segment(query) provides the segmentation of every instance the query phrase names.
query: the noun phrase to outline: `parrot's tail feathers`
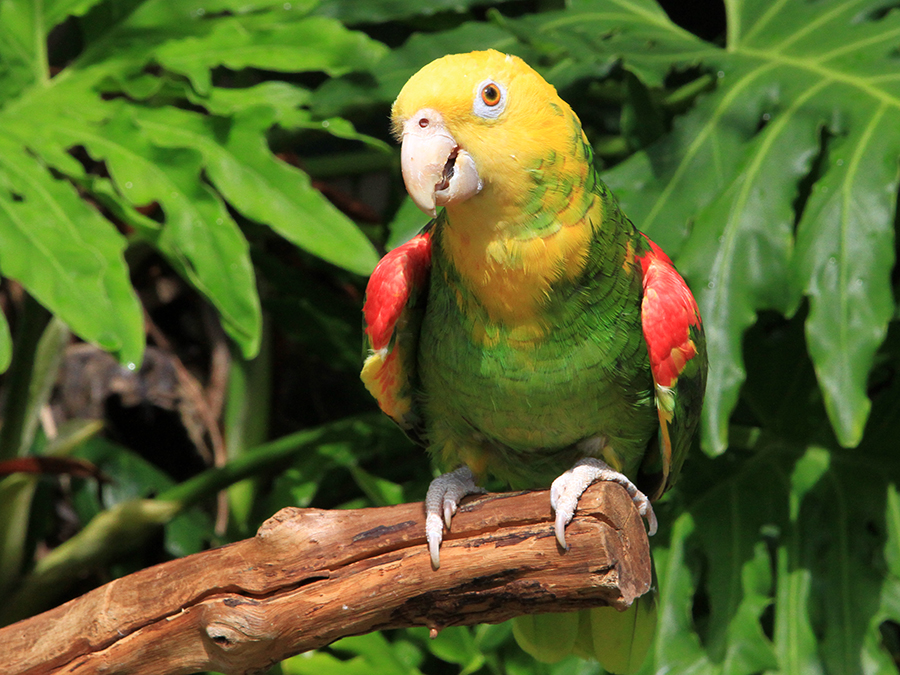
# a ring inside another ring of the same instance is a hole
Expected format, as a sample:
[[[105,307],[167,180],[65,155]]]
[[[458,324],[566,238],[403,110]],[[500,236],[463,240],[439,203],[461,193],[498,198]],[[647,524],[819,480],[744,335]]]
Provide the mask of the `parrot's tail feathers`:
[[[605,670],[616,675],[631,675],[639,670],[645,661],[653,642],[656,630],[657,618],[657,595],[655,587],[650,589],[646,594],[636,599],[630,608],[621,613],[612,607],[604,607],[588,610],[593,649],[592,656],[597,659]]]
[[[518,644],[524,651],[537,660],[544,663],[555,663],[574,652],[576,640],[579,636],[579,612],[560,614],[547,614],[523,615],[513,619],[513,634]]]
[[[657,593],[654,587],[646,594],[636,599],[630,608],[621,612],[612,607],[604,607],[563,614],[524,615],[513,619],[513,634],[520,647],[533,658],[544,663],[555,663],[572,654],[585,659],[596,659],[607,672],[617,675],[632,675],[640,669],[646,659],[654,640],[657,621]]]

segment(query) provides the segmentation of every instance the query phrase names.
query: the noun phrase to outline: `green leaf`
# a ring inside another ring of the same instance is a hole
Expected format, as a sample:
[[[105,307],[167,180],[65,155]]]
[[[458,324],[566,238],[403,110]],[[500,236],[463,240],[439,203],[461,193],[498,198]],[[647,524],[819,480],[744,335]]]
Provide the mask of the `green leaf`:
[[[285,72],[320,71],[333,75],[340,75],[350,71],[365,68],[382,57],[386,50],[384,46],[368,38],[364,34],[346,29],[339,22],[323,17],[300,17],[290,8],[280,13],[272,12],[243,16],[225,17],[215,22],[211,31],[206,35],[189,37],[182,41],[171,41],[156,51],[155,57],[164,67],[187,76],[200,94],[208,93],[211,86],[211,69],[220,66],[238,70],[250,67]]]
[[[520,20],[521,27],[517,32],[528,36],[528,42],[557,63],[553,82],[562,85],[590,74],[605,75],[607,66],[600,57],[623,58],[628,69],[649,86],[658,88],[673,67],[693,65],[718,51],[714,46],[703,41],[671,21],[662,7],[654,0],[573,0],[567,10],[536,15]]]
[[[386,506],[404,503],[403,487],[391,481],[378,477],[355,464],[348,467],[354,480],[363,492],[372,502],[376,506]]]
[[[41,420],[42,411],[48,406],[54,389],[58,381],[65,350],[71,339],[71,334],[63,322],[56,318],[48,322],[37,344],[27,394],[27,404],[24,409],[18,455],[22,456],[32,452],[36,434]]]
[[[659,632],[653,653],[654,661],[642,672],[697,672],[747,674],[763,672],[796,673],[829,673],[898,672],[880,645],[878,627],[883,620],[898,621],[900,607],[891,603],[897,586],[887,583],[884,574],[892,555],[896,485],[889,480],[895,462],[889,453],[866,457],[845,452],[830,452],[820,447],[798,448],[767,438],[742,457],[696,458],[681,487],[694,498],[672,526],[667,545],[654,545],[661,587]],[[691,609],[709,602],[708,617],[701,611],[695,628]],[[723,474],[723,463],[733,468]],[[878,664],[872,671],[867,664]]]
[[[225,328],[241,347],[247,357],[252,357],[258,350],[261,326],[261,314],[247,243],[221,198],[201,178],[202,157],[196,150],[185,148],[167,148],[155,146],[130,119],[132,111],[123,106],[122,112],[103,127],[103,134],[83,140],[92,154],[107,161],[110,172],[121,193],[135,206],[158,200],[164,214],[164,225],[153,242],[170,260],[218,309]]]
[[[715,454],[727,444],[727,423],[745,376],[740,339],[762,309],[775,309],[790,316],[806,294],[810,303],[807,331],[809,348],[832,425],[841,443],[849,448],[859,443],[869,412],[865,381],[894,309],[889,278],[894,261],[893,231],[900,133],[894,121],[900,108],[900,79],[896,75],[896,36],[900,30],[900,14],[875,1],[774,2],[755,0],[728,2],[728,40],[722,49],[677,27],[652,0],[621,2],[582,0],[563,12],[523,20],[536,29],[535,41],[552,44],[574,63],[595,63],[598,54],[613,54],[648,86],[659,87],[673,67],[698,66],[717,75],[717,88],[674,124],[673,131],[604,176],[631,218],[669,251],[694,286],[706,325],[711,366],[704,417],[704,448]]]
[[[727,439],[727,421],[745,376],[741,354],[741,339],[744,331],[753,324],[760,309],[776,309],[788,315],[794,311],[800,299],[799,292],[790,285],[793,247],[793,213],[790,205],[798,182],[806,173],[817,149],[817,129],[802,120],[785,115],[772,122],[764,132],[768,138],[764,148],[746,153],[745,165],[738,167],[733,183],[722,190],[696,221],[692,235],[679,260],[679,266],[688,277],[701,282],[695,286],[706,328],[711,361],[707,405],[704,416],[707,438]]]
[[[202,153],[209,178],[228,200],[247,217],[269,225],[280,234],[305,250],[357,273],[366,275],[373,269],[377,259],[373,246],[355,225],[328,202],[311,184],[306,174],[275,158],[267,148],[260,132],[269,125],[263,110],[258,109],[231,122],[172,109],[143,110],[136,111],[136,118],[155,143],[171,147],[194,147]]]
[[[888,507],[886,520],[888,527],[888,538],[885,547],[885,554],[886,560],[890,573],[896,580],[900,580],[900,493],[897,485],[891,484],[888,494]]]
[[[46,47],[38,36],[42,34],[42,17],[39,6],[28,0],[12,0],[0,4],[0,52],[4,57],[0,65],[0,101],[6,102],[18,95],[29,86],[48,77],[46,66]]]
[[[43,0],[43,7],[45,14],[42,19],[45,26],[50,27],[55,26],[71,16],[82,16],[95,6],[101,2],[101,0]],[[33,1],[32,6],[37,5]]]
[[[664,664],[674,672],[694,672],[704,674],[713,672],[705,658],[702,645],[693,624],[691,612],[696,585],[691,569],[687,565],[687,547],[696,529],[696,524],[690,513],[684,513],[672,523],[668,546],[653,545],[653,554],[659,579],[659,615],[656,641],[644,666],[644,672],[655,672],[657,664]]]
[[[6,135],[0,143],[0,271],[5,276],[18,280],[42,304],[61,318],[79,335],[118,355],[125,362],[139,363],[143,349],[143,316],[129,280],[123,256],[125,239],[113,230],[96,209],[84,202],[70,183],[53,177],[22,146]]]
[[[325,129],[336,135],[378,145],[344,120],[313,121],[303,106],[309,97],[303,89],[284,83],[263,83],[247,89],[212,87],[213,71],[221,66],[338,75],[373,64],[387,51],[383,45],[328,18],[307,16],[313,3],[217,0],[197,6],[171,0],[145,0],[118,6],[89,0],[58,0],[39,3],[11,0],[0,5],[0,123],[5,131],[0,168],[0,272],[21,282],[29,292],[83,338],[117,354],[123,362],[138,363],[143,347],[143,319],[123,258],[125,240],[106,216],[110,213],[153,244],[217,308],[226,329],[249,357],[259,348],[261,316],[247,243],[228,207],[269,225],[298,245],[360,274],[368,274],[376,261],[375,251],[358,229],[313,189],[307,175],[275,159],[265,141],[271,126]],[[47,35],[60,21],[84,15],[84,51],[51,79],[47,57]],[[172,139],[153,139],[149,130],[137,124],[143,111],[164,118],[168,109],[174,116],[191,102],[219,113]],[[101,176],[102,170],[75,159],[85,148],[92,159],[106,163],[113,180]],[[0,364],[8,360],[8,330],[0,327]],[[156,222],[137,209],[158,204],[164,222]],[[232,126],[231,145],[215,135]],[[188,88],[182,74],[192,80],[195,90]],[[100,202],[108,211],[100,212],[92,202]]]
[[[472,634],[472,629],[467,626],[448,627],[441,631],[428,645],[429,650],[444,661],[457,664],[461,667],[459,675],[466,675],[477,671],[485,663],[485,657],[477,646]]]
[[[354,655],[348,660],[341,660],[323,650],[300,655],[281,663],[284,675],[421,675],[420,671],[407,661],[405,643],[391,643],[380,633],[371,633],[366,635],[344,638],[334,643],[329,649]]]
[[[384,246],[389,250],[401,245],[421,231],[427,222],[427,217],[408,196],[402,202],[393,219],[388,226],[389,236]]]
[[[365,23],[381,23],[391,20],[403,19],[420,15],[429,16],[442,12],[462,12],[469,7],[499,4],[485,0],[434,0],[428,3],[406,0],[369,0],[363,3],[356,0],[322,0],[314,10],[316,14],[337,18],[348,24]]]
[[[814,187],[798,229],[794,283],[810,297],[810,314],[806,324],[807,340],[832,423],[842,443],[849,447],[859,442],[871,407],[865,389],[874,354],[883,341],[894,310],[890,273],[894,265],[894,224],[897,182],[897,160],[900,142],[896,121],[900,98],[881,100],[875,106],[872,99],[862,99],[854,109],[848,104],[844,109],[859,123],[836,129],[842,136],[829,146],[829,170]],[[858,96],[853,86],[845,86],[842,95],[850,100]]]
[[[233,88],[213,87],[210,91],[208,97],[195,96],[192,100],[198,105],[202,105],[213,114],[223,117],[239,113],[249,108],[265,107],[275,112],[275,121],[285,126],[284,119],[291,119],[299,113],[304,112],[300,107],[309,101],[310,93],[305,89],[281,81],[271,81],[244,88]]]

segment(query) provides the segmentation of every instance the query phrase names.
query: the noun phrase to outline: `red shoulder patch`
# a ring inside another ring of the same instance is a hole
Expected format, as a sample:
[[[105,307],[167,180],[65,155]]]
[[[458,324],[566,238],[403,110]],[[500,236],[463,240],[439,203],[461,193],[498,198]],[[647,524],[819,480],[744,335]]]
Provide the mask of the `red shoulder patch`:
[[[691,291],[666,254],[653,242],[645,236],[651,250],[639,258],[643,273],[642,323],[645,340],[648,346],[651,370],[656,384],[663,387],[671,387],[677,379],[685,364],[697,354],[697,349],[690,335],[690,326],[700,327],[701,322],[699,310]]]
[[[431,234],[426,232],[417,236],[386,254],[377,265],[371,276],[367,285],[365,303],[363,308],[365,331],[372,349],[379,350],[388,346],[395,327],[405,308],[412,293],[424,284],[431,266]]]

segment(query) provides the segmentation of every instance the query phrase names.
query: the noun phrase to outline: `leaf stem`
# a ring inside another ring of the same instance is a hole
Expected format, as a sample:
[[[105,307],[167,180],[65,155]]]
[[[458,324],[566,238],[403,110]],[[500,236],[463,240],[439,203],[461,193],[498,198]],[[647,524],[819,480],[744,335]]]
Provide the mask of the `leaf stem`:
[[[726,12],[726,51],[733,52],[738,49],[742,37],[741,14],[741,3],[730,0],[725,0]]]
[[[45,86],[49,83],[50,77],[47,43],[47,33],[44,21],[44,0],[33,0],[32,4],[33,14],[33,39],[34,53],[35,57],[33,61],[34,75],[35,82]]]
[[[208,469],[193,477],[158,494],[155,501],[165,501],[180,502],[182,510],[197,503],[208,496],[241,480],[255,476],[264,471],[271,470],[295,456],[302,451],[327,442],[331,439],[344,439],[349,434],[364,433],[358,425],[364,426],[379,418],[375,416],[360,415],[346,418],[317,427],[296,432],[267,443],[248,449],[241,455],[229,461],[225,466]]]
[[[3,423],[0,429],[0,460],[10,459],[18,456],[23,452],[22,439],[29,407],[31,383],[34,370],[35,358],[42,333],[50,318],[50,313],[26,292],[17,324],[12,363],[7,375],[6,396],[3,406]]]
[[[268,436],[272,373],[271,356],[271,333],[264,318],[260,352],[254,360],[245,360],[237,353],[233,354],[228,386],[228,396],[224,421],[229,460],[234,460],[247,454],[248,450],[262,443]],[[245,536],[250,523],[251,511],[256,491],[256,485],[250,478],[231,485],[228,495],[234,529]]]

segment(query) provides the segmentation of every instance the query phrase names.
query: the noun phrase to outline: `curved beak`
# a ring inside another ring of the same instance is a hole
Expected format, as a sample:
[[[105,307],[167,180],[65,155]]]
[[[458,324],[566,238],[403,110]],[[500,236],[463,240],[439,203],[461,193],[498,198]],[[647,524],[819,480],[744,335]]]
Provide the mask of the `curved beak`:
[[[459,146],[447,129],[441,115],[435,110],[426,108],[420,110],[410,117],[403,126],[401,142],[401,170],[407,190],[415,204],[429,216],[436,217],[436,206],[443,206],[468,199],[479,192],[483,185],[472,157]]]

